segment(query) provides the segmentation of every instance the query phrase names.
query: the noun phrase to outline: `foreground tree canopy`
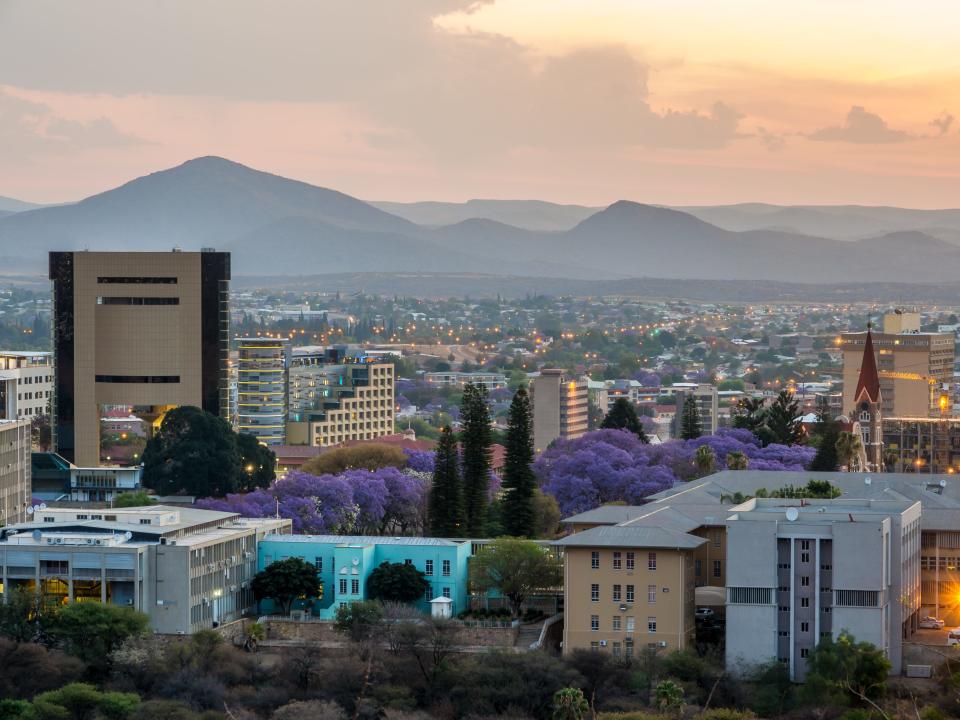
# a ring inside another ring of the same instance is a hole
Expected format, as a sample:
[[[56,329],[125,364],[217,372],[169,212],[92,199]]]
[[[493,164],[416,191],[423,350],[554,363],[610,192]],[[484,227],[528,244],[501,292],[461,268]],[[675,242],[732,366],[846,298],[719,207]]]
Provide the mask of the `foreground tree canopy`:
[[[555,589],[562,581],[562,569],[555,557],[532,541],[509,538],[500,538],[483,547],[472,559],[469,566],[470,582],[475,589],[482,591],[497,590],[508,599],[514,617],[519,617],[526,599],[535,592]]]
[[[273,562],[255,575],[251,583],[251,588],[257,601],[271,599],[280,606],[283,614],[289,614],[294,600],[301,597],[316,598],[320,592],[316,567],[299,558],[289,558]]]

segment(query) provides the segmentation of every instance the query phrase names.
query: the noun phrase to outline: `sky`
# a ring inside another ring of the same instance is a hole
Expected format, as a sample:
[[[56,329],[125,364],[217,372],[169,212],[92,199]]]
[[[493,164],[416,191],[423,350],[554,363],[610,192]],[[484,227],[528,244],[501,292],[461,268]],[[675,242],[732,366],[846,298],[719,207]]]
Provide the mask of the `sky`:
[[[536,199],[601,206],[619,199],[678,205],[746,203],[893,205],[930,208],[960,206],[960,65],[960,4],[945,1],[803,0],[228,0],[0,0],[0,195],[36,202],[70,202],[201,155],[215,155],[371,200],[465,200],[474,197]]]

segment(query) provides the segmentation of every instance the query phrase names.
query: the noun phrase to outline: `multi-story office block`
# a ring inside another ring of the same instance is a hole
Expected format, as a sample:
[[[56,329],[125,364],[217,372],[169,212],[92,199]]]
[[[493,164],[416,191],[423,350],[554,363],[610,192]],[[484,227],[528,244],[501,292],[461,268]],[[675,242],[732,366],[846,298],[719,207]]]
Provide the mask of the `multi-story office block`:
[[[949,406],[941,407],[942,384],[952,382],[955,358],[955,335],[951,333],[929,333],[920,331],[919,314],[893,313],[884,318],[884,333],[871,332],[882,397],[881,411],[884,417],[939,417],[950,410]],[[845,413],[853,409],[868,332],[842,334],[840,341],[843,358],[843,397],[842,406]]]
[[[383,562],[412,564],[425,575],[430,585],[417,607],[429,613],[431,601],[439,598],[450,599],[452,614],[468,609],[467,566],[471,551],[471,541],[433,538],[356,536],[336,536],[270,535],[260,544],[258,567],[262,570],[276,560],[296,557],[316,566],[323,590],[322,597],[309,605],[312,614],[324,618],[333,618],[340,605],[368,599],[367,581],[371,572]]]
[[[29,419],[49,413],[53,390],[53,378],[54,372],[51,360],[51,353],[38,351],[0,351],[0,420],[9,419]]]
[[[260,338],[239,338],[238,343],[236,427],[238,432],[254,435],[261,442],[267,445],[281,445],[285,443],[287,412],[287,383],[288,343],[286,339]]]
[[[289,416],[287,426],[287,442],[296,445],[326,446],[354,440],[371,440],[393,433],[396,410],[394,396],[394,367],[392,363],[382,363],[363,355],[347,355],[334,348],[325,350],[305,352],[294,349],[289,370]]]
[[[31,496],[31,425],[28,419],[0,419],[0,526],[23,521]]]
[[[703,435],[715,434],[718,428],[718,392],[715,386],[708,384],[690,384],[674,384],[673,393],[676,399],[676,409],[673,432],[674,437],[680,437],[681,432],[682,410],[687,398],[692,396],[696,403],[701,423]]]
[[[49,273],[54,292],[53,337],[55,387],[53,413],[54,443],[56,451],[74,464],[89,467],[100,464],[99,444],[101,405],[132,406],[151,428],[158,425],[167,409],[190,404],[228,419],[227,377],[230,253],[208,252],[51,252]]]
[[[424,374],[424,380],[431,385],[462,387],[469,383],[484,386],[487,390],[502,389],[507,387],[507,379],[506,375],[499,373],[473,372],[462,372],[449,371],[445,372],[428,372]]]
[[[241,518],[238,514],[157,505],[124,509],[36,509],[31,521],[0,530],[0,562],[2,566],[3,593],[17,588],[40,592],[58,602],[98,602],[131,607],[148,614],[153,631],[168,634],[189,634],[235,620],[256,606],[249,584],[257,569],[257,545],[267,533],[290,532],[290,520]]]
[[[688,648],[694,639],[695,625],[695,550],[707,542],[704,538],[657,524],[627,524],[609,526],[598,525],[558,540],[553,545],[562,548],[564,557],[564,616],[563,649],[565,653],[584,648],[609,652],[616,658],[630,659],[636,650],[651,647],[670,651]]]
[[[588,431],[588,391],[587,378],[582,376],[568,376],[560,369],[545,369],[531,381],[530,390],[533,402],[534,446],[536,452],[542,452],[556,439],[571,439],[579,437]]]
[[[822,638],[846,632],[883,650],[890,661],[894,675],[901,672],[902,639],[913,629],[920,606],[920,583],[921,505],[915,501],[754,499],[731,509],[727,524],[727,551],[736,561],[729,566],[727,580],[726,667],[744,669],[775,659],[789,666],[792,680],[803,681],[807,670],[806,659]]]

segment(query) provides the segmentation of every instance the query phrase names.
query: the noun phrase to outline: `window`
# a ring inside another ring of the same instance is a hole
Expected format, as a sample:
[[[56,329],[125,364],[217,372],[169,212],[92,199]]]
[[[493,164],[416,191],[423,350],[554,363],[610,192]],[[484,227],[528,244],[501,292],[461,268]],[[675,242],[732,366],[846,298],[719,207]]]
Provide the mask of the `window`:
[[[801,648],[800,653],[800,657],[806,659],[804,658],[808,658],[809,654],[809,649],[807,648]]]
[[[617,551],[612,553],[613,557],[613,569],[617,570],[621,569],[622,561],[621,556],[621,552]]]
[[[801,563],[809,563],[810,561],[810,553],[808,552],[802,552],[801,555]]]
[[[626,619],[626,632],[631,633],[635,632],[635,617],[629,615]]]
[[[347,592],[347,579],[340,579],[339,584],[339,593],[345,595]]]
[[[801,550],[809,550],[810,548],[810,541],[808,540],[801,540]]]
[[[355,595],[359,594],[359,579],[351,579],[351,594]]]
[[[449,599],[451,596],[451,590],[449,586],[446,586],[442,588],[442,596]]]
[[[801,622],[800,627],[801,632],[805,633],[809,632],[809,622]]]
[[[648,633],[655,633],[657,630],[657,622],[656,617],[648,617]]]
[[[621,616],[616,615],[612,617],[612,630],[615,632],[621,632]]]
[[[629,637],[625,639],[625,656],[629,661],[633,656],[634,650],[634,646],[633,639]]]
[[[720,578],[721,576],[722,565],[720,560],[713,560],[713,578]]]
[[[406,559],[404,559],[404,565],[413,565],[413,560],[408,558]]]
[[[648,603],[655,603],[657,595],[657,585],[648,585],[647,595],[648,597]]]
[[[809,606],[809,598],[801,598],[800,608],[808,608]]]
[[[428,585],[425,590],[424,593],[424,601],[428,601],[428,602],[433,599],[432,596],[432,588]]]
[[[44,522],[51,523],[55,522],[55,518],[50,516],[45,516],[43,519]]]
[[[700,577],[702,573],[702,561],[699,559],[695,559],[695,576]]]
[[[599,553],[598,551],[591,551],[591,569],[599,569],[600,562]]]
[[[820,567],[821,571],[831,571],[832,569],[832,565],[828,564],[821,564]]]
[[[89,516],[86,514],[78,514],[76,517],[77,520],[87,520]]]
[[[635,568],[635,552],[626,552],[626,569],[629,571],[633,571]]]
[[[781,630],[783,631],[778,631],[778,636],[781,637],[788,637],[789,635],[789,631]]]
[[[654,552],[650,552],[648,555],[648,570],[655,571],[657,568],[657,554]]]
[[[599,602],[599,584],[591,584],[591,602]]]
[[[447,577],[451,576],[451,564],[450,560],[442,560],[442,576]]]
[[[713,534],[713,547],[718,548],[721,546],[722,532],[718,531]]]
[[[801,576],[800,581],[801,579],[801,587],[809,587],[810,583],[810,577],[808,576]]]
[[[597,641],[591,641],[590,646],[591,651],[594,652],[599,652],[599,642]]]
[[[434,562],[431,558],[425,561],[425,575],[432,575],[434,572]]]
[[[620,658],[622,654],[622,649],[620,641],[614,641],[612,645],[612,653],[615,658]]]
[[[317,572],[323,572],[323,561],[321,556],[316,556],[314,562]]]
[[[614,584],[612,592],[612,600],[615,602],[620,602],[622,598],[621,590],[622,586],[619,584]]]
[[[626,603],[633,603],[635,600],[635,589],[634,585],[626,585]]]
[[[599,615],[591,615],[591,631],[599,631]]]

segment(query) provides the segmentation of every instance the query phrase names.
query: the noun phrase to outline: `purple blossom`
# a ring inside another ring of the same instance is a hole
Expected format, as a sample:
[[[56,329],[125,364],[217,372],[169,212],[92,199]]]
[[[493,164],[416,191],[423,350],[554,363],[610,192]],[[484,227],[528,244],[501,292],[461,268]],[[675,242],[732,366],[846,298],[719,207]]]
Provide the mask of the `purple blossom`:
[[[431,451],[419,450],[403,449],[408,458],[407,467],[413,471],[420,472],[432,473],[434,469],[435,457],[435,452]]]

